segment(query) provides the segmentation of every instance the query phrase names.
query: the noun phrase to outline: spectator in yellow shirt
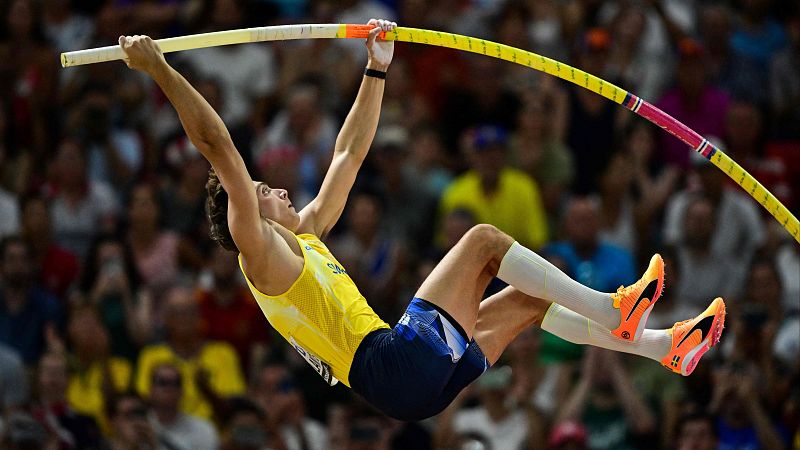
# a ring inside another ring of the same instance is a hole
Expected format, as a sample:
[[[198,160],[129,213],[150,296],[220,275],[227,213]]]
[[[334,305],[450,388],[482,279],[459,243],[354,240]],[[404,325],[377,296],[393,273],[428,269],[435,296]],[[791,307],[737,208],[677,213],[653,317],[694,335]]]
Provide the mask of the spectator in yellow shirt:
[[[93,417],[104,433],[108,433],[110,428],[105,416],[105,404],[107,395],[126,391],[130,385],[132,369],[130,361],[122,358],[109,356],[110,346],[110,339],[108,331],[101,321],[97,312],[91,305],[77,305],[72,310],[67,329],[69,340],[71,344],[73,369],[69,377],[67,392],[67,398],[71,407],[77,412]]]
[[[167,339],[164,343],[146,346],[140,354],[137,368],[136,389],[145,398],[150,396],[151,373],[157,365],[172,364],[180,370],[184,383],[180,409],[184,413],[208,419],[213,418],[214,406],[226,397],[243,394],[245,390],[245,384],[235,350],[227,343],[216,341],[204,341],[201,336],[198,306],[192,293],[189,289],[181,287],[173,287],[165,294],[165,323]]]
[[[538,186],[533,178],[521,171],[509,167],[506,162],[507,136],[504,129],[493,126],[483,126],[466,131],[462,139],[462,144],[470,166],[469,170],[460,176],[445,190],[440,205],[440,217],[444,217],[450,212],[456,209],[464,209],[473,213],[479,222],[493,225],[514,238],[524,245],[533,248],[539,248],[546,243],[548,236],[546,212],[542,203]]]

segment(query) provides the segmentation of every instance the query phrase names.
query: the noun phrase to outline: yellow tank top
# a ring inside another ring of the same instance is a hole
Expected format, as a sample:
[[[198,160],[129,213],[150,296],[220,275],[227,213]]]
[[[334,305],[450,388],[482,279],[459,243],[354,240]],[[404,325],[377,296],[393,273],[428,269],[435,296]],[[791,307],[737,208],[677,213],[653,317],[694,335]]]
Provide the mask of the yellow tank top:
[[[355,352],[364,337],[375,329],[390,328],[371,308],[344,269],[318,237],[311,234],[302,234],[296,236],[304,257],[304,266],[300,275],[286,292],[277,296],[269,296],[260,292],[244,274],[249,287],[262,311],[270,323],[309,363],[331,386],[340,380],[349,387],[349,373]],[[240,270],[244,273],[239,255]]]

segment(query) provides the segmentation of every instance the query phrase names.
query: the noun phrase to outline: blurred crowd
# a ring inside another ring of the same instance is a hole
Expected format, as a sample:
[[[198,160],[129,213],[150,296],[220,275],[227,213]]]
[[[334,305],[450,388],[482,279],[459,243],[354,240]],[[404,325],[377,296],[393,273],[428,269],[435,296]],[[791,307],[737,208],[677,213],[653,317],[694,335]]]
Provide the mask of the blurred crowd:
[[[595,93],[529,69],[486,57],[424,45],[398,44],[388,75],[379,130],[345,213],[327,241],[375,310],[390,324],[397,320],[423,278],[474,223],[489,222],[544,255],[584,285],[609,293],[636,280],[653,252],[661,252],[667,264],[667,290],[648,321],[649,328],[666,328],[699,312],[717,295],[728,302],[727,333],[690,378],[680,378],[649,360],[573,345],[537,329],[526,330],[493,368],[469,388],[443,414],[420,423],[401,423],[379,415],[341,385],[330,389],[268,325],[241,278],[236,257],[210,242],[204,208],[208,164],[185,137],[173,108],[152,81],[119,62],[60,69],[58,52],[114,44],[120,34],[147,34],[155,38],[252,26],[304,23],[360,23],[385,17],[405,26],[461,33],[531,50],[596,74],[660,107],[725,150],[797,214],[800,203],[800,6],[793,0],[150,0],[1,0],[0,19],[0,447],[7,449],[233,449],[316,450],[465,449],[800,449],[800,245],[740,187],[676,139]],[[222,115],[254,179],[287,189],[298,210],[313,198],[327,168],[337,133],[359,86],[367,54],[361,41],[303,40],[209,48],[167,57]]]

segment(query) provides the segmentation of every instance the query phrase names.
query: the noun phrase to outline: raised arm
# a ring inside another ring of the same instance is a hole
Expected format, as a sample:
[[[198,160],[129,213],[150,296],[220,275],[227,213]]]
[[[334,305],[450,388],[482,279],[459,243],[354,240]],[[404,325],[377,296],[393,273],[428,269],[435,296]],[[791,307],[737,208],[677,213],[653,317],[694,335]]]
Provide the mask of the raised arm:
[[[318,195],[309,205],[300,212],[301,219],[298,232],[308,232],[322,237],[335,225],[342,213],[348,196],[362,163],[366,157],[377,129],[385,83],[384,79],[373,76],[364,75],[357,97],[336,140],[333,158]],[[367,69],[385,73],[392,59],[394,42],[377,39],[380,31],[392,31],[397,23],[372,19],[367,23],[376,26],[371,31],[366,43],[369,54]]]
[[[158,46],[147,36],[121,37],[118,42],[127,55],[126,62],[129,67],[140,70],[150,75],[163,91],[176,110],[189,139],[213,167],[228,196],[228,224],[234,241],[250,267],[256,270],[266,269],[267,260],[259,255],[271,255],[276,258],[289,255],[292,251],[271,227],[263,227],[255,187],[238,152],[234,146],[227,129],[219,116],[203,97],[176,71],[166,62]],[[275,251],[265,252],[265,247]]]

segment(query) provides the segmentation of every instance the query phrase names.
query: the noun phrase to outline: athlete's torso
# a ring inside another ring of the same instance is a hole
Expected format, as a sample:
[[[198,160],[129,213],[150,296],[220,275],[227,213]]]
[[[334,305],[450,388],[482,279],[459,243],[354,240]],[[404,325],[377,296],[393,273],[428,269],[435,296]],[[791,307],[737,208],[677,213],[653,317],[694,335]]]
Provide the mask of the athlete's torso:
[[[344,269],[318,237],[310,234],[303,234],[295,236],[305,262],[301,273],[285,294],[270,296],[260,292],[245,274],[248,285],[262,311],[270,323],[286,340],[292,344],[329,384],[334,384],[338,380],[349,386],[349,373],[355,352],[365,336],[374,330],[390,327],[375,314]],[[244,272],[239,256],[240,269]]]

